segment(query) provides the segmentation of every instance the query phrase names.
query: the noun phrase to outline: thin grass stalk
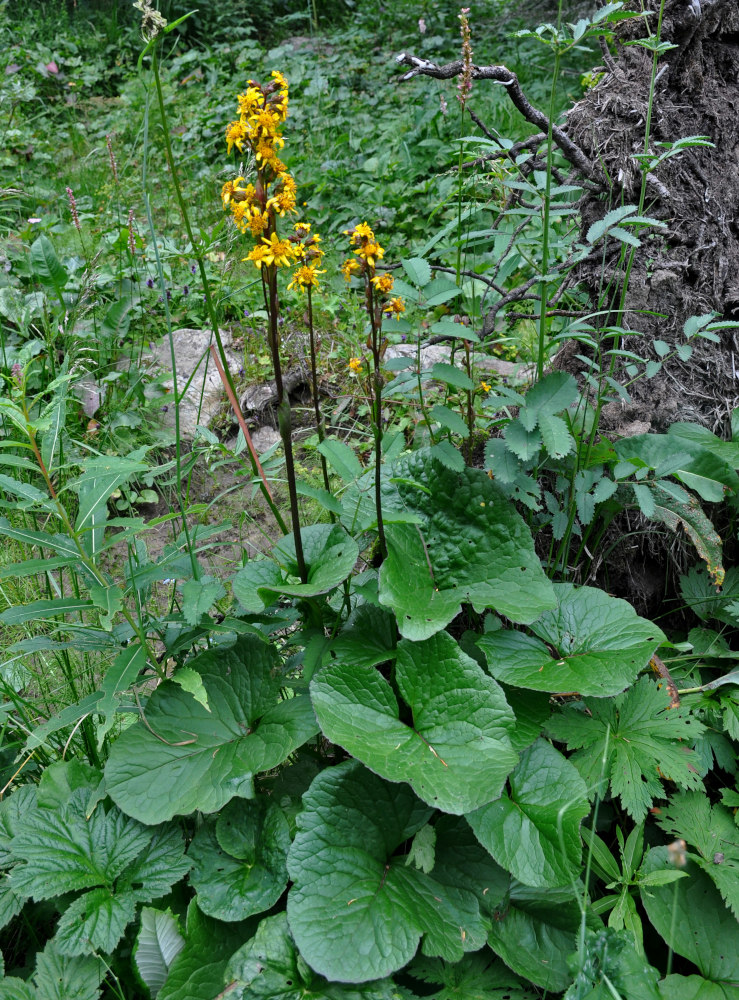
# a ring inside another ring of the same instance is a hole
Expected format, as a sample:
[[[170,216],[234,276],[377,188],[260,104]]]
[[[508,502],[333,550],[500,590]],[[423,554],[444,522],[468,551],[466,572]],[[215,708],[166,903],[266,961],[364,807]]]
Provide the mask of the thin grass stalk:
[[[321,444],[325,438],[325,428],[320,403],[317,372],[317,357],[313,319],[312,296],[312,287],[307,286],[307,301],[309,336],[311,379],[311,388],[313,400],[317,436]],[[330,483],[326,458],[323,454],[319,452],[325,490],[330,493]],[[331,520],[335,519],[331,512]]]

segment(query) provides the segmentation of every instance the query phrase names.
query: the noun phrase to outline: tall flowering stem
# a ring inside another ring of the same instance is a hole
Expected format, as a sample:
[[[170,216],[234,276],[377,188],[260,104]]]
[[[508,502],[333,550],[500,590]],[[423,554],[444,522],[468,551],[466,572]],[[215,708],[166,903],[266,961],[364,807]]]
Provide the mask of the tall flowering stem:
[[[461,9],[459,14],[463,69],[458,79],[457,90],[457,95],[461,110],[460,129],[460,135],[464,135],[464,117],[467,100],[472,88],[472,61],[471,32],[468,16],[471,8],[466,7]],[[464,147],[460,141],[458,164],[458,207],[457,230],[456,283],[461,285],[462,197],[462,168]]]
[[[268,339],[275,380],[279,430],[284,450],[297,568],[302,582],[308,581],[301,537],[297,489],[292,442],[291,406],[284,389],[280,354],[278,272],[282,268],[289,267],[299,259],[298,241],[279,237],[277,219],[295,211],[297,185],[277,153],[285,145],[280,129],[287,115],[289,98],[287,81],[280,72],[274,71],[270,82],[264,85],[249,80],[246,91],[238,96],[239,118],[227,125],[226,138],[229,154],[234,148],[241,154],[252,152],[257,166],[255,184],[247,183],[242,175],[224,184],[221,193],[224,210],[229,210],[234,223],[242,234],[248,234],[257,242],[244,260],[252,263],[260,271],[268,321]]]
[[[376,274],[376,262],[384,257],[384,250],[376,240],[374,232],[365,221],[346,233],[350,238],[354,256],[343,263],[341,270],[348,281],[355,275],[363,280],[365,292],[366,306],[370,323],[370,332],[367,343],[372,355],[373,368],[372,373],[373,398],[372,405],[372,422],[375,450],[375,499],[379,546],[383,559],[387,554],[387,550],[381,502],[382,428],[382,390],[383,386],[381,363],[388,341],[382,337],[382,316],[397,317],[406,310],[401,298],[389,296],[395,279],[388,273]]]

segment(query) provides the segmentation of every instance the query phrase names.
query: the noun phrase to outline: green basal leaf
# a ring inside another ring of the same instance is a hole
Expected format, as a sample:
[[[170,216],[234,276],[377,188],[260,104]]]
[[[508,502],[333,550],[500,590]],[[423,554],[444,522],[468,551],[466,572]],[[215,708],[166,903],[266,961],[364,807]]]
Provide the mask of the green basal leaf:
[[[664,797],[663,777],[667,777],[683,788],[703,788],[700,775],[692,763],[690,745],[706,728],[683,708],[670,708],[670,695],[645,675],[625,694],[611,700],[584,700],[585,714],[581,706],[570,706],[552,717],[546,729],[549,735],[577,751],[570,759],[591,789],[596,788],[603,777],[610,781],[612,793],[620,797],[623,806],[637,823],[644,819],[653,799]]]
[[[546,611],[530,627],[536,637],[510,630],[502,630],[480,637],[478,644],[485,653],[490,671],[497,679],[518,687],[555,693],[572,692],[598,697],[612,696],[621,692],[633,682],[665,637],[661,630],[652,623],[637,616],[630,604],[591,587],[576,588],[571,584],[554,584],[557,607],[552,611]]]
[[[432,992],[434,1000],[535,1000],[537,994],[517,977],[498,959],[486,950],[466,956],[458,963],[450,964],[434,958],[417,957],[410,965],[408,973],[411,977],[424,983],[430,983],[440,987]]]
[[[302,956],[315,971],[333,980],[354,983],[380,979],[405,966],[423,938],[423,952],[457,962],[467,950],[474,950],[483,944],[486,927],[475,894],[456,885],[452,890],[432,876],[405,864],[405,856],[394,853],[426,823],[432,811],[419,801],[406,785],[388,784],[353,760],[325,770],[316,777],[303,800],[303,811],[297,815],[298,830],[288,857],[288,868],[293,884],[288,897],[288,924]]]
[[[185,945],[172,961],[166,981],[157,996],[157,1000],[212,1000],[221,989],[228,960],[240,946],[254,935],[257,924],[255,920],[232,924],[223,923],[203,915],[193,899],[188,906],[185,933]]]
[[[488,937],[488,944],[514,972],[547,991],[556,993],[567,988],[572,981],[566,957],[576,950],[577,938],[581,923],[581,911],[572,888],[560,889],[535,889],[523,886],[515,881],[511,885],[509,902],[496,913]],[[596,929],[602,925],[597,918],[591,918]]]
[[[466,468],[459,473],[446,468],[425,451],[404,457],[393,465],[394,480],[386,489],[389,510],[399,509],[419,515],[421,524],[387,524],[386,531],[389,553],[380,571],[380,602],[395,612],[401,634],[412,640],[425,639],[442,629],[456,616],[463,602],[470,602],[478,612],[490,607],[516,622],[530,622],[555,605],[552,587],[541,569],[528,528],[504,495],[482,470]]]
[[[30,261],[33,272],[43,285],[54,289],[59,295],[69,281],[69,275],[57,256],[51,241],[44,235],[40,235],[34,242],[30,249]]]
[[[201,675],[207,697],[208,709],[175,683],[167,681],[159,685],[144,707],[145,720],[125,730],[114,743],[105,769],[106,789],[114,801],[129,814],[146,823],[155,823],[197,810],[210,813],[221,808],[235,796],[253,797],[253,775],[275,767],[318,731],[309,698],[303,696],[278,701],[282,681],[278,675],[279,659],[274,647],[253,635],[244,635],[230,648],[207,651],[193,658],[187,665]]]
[[[301,536],[308,579],[303,585],[299,581],[293,534],[287,535],[270,552],[275,563],[251,562],[235,575],[233,582],[234,593],[248,611],[260,611],[280,595],[310,597],[325,593],[340,585],[352,572],[359,554],[358,545],[340,525],[315,524],[301,529]]]
[[[713,982],[696,975],[685,976],[677,975],[670,975],[659,983],[659,987],[662,1000],[736,1000],[736,986],[729,984],[725,985]]]
[[[689,860],[683,869],[689,876],[670,884],[640,889],[641,900],[649,919],[657,932],[675,952],[692,962],[706,979],[731,986],[735,991],[739,980],[739,924],[723,904],[720,895],[707,874]],[[667,847],[651,848],[647,854],[641,870],[645,874],[657,871],[674,869]]]
[[[384,608],[371,604],[360,604],[350,615],[341,631],[330,644],[330,648],[337,659],[351,662],[358,666],[371,667],[394,659],[396,654],[397,631],[394,616]]]
[[[577,877],[581,860],[580,823],[590,810],[586,786],[575,767],[547,742],[540,740],[523,752],[520,763],[509,779],[511,792],[467,815],[467,820],[481,843],[500,864],[522,883],[535,887],[555,887],[567,884]]]
[[[735,917],[739,920],[739,838],[731,811],[720,804],[711,804],[704,790],[682,792],[672,797],[667,808],[663,808],[656,817],[657,823],[663,830],[676,838],[683,839],[698,852],[699,857],[693,859],[711,879]]]
[[[235,921],[263,912],[275,904],[287,886],[286,856],[290,846],[290,833],[287,820],[279,806],[262,798],[253,801],[233,800],[224,807],[216,822],[206,824],[199,830],[187,853],[193,866],[189,879],[197,893],[197,902],[203,912],[220,920]]]
[[[431,280],[432,275],[430,266],[426,260],[419,257],[404,259],[400,260],[403,268],[411,282],[418,288],[422,288],[428,285]]]
[[[412,725],[401,721],[399,704],[389,683],[376,671],[352,664],[335,662],[326,667],[311,683],[311,695],[322,733],[387,780],[408,782],[419,797],[434,807],[453,814],[465,813],[499,796],[505,781],[519,759],[509,743],[515,720],[500,689],[446,632],[441,632],[422,642],[401,641],[398,646],[395,670],[396,687],[412,712]]]
[[[300,958],[289,930],[286,915],[282,913],[262,920],[255,936],[233,955],[226,968],[225,979],[232,992],[233,1000],[302,1000],[309,995],[312,1000],[395,1000],[397,994],[393,983],[388,979],[366,983],[358,987],[348,987],[342,983],[330,982],[312,972]]]
[[[133,954],[135,966],[139,977],[153,999],[166,981],[171,964],[184,947],[185,941],[181,933],[176,919],[169,909],[164,911],[144,906],[141,912],[141,921]]]

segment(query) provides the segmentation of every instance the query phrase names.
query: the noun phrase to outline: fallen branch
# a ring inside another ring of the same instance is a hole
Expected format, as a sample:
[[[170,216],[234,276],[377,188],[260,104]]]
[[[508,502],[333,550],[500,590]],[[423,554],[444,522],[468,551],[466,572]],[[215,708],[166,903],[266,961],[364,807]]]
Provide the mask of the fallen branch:
[[[551,123],[546,115],[531,104],[522,89],[516,75],[506,67],[501,65],[485,66],[472,65],[470,69],[472,79],[480,80],[484,79],[496,81],[506,87],[511,101],[524,118],[547,134]],[[449,79],[459,76],[465,68],[463,61],[459,60],[440,66],[428,60],[417,57],[407,53],[402,53],[395,58],[399,64],[410,66],[411,70],[400,77],[401,83],[421,74],[438,79]],[[596,177],[595,167],[585,154],[566,134],[561,127],[551,122],[552,137],[567,159],[586,176],[591,179]]]

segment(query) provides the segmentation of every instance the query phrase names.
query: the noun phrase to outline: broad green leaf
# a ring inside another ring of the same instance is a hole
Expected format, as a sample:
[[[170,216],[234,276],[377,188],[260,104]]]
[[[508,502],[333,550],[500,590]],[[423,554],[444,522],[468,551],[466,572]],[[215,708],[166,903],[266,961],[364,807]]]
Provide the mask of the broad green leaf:
[[[415,258],[401,259],[402,266],[411,282],[418,288],[422,288],[430,283],[432,275],[431,272],[431,267],[425,259],[416,256]]]
[[[33,985],[22,980],[16,977],[5,977],[0,980],[0,1000],[36,1000],[37,995]],[[91,1000],[96,1000],[100,995],[100,991],[96,989],[95,993],[91,994]]]
[[[197,902],[203,912],[220,920],[234,921],[263,912],[275,904],[287,886],[286,856],[290,846],[290,833],[287,821],[279,806],[261,797],[253,801],[233,800],[224,807],[215,823],[205,824],[197,833],[187,853],[193,865],[190,881],[197,893]]]
[[[358,988],[348,987],[342,983],[330,983],[321,976],[314,975],[301,959],[289,931],[286,915],[282,913],[263,919],[254,937],[240,948],[230,959],[225,972],[225,980],[234,990],[228,994],[236,1000],[302,1000],[306,997],[316,1000],[395,1000],[397,993],[393,983],[387,979],[363,984]]]
[[[729,984],[723,985],[719,983],[713,982],[696,975],[685,976],[677,975],[669,975],[658,984],[663,1000],[736,1000],[737,990],[736,986]]]
[[[400,720],[403,714],[391,686],[378,671],[339,661],[328,666],[311,682],[311,695],[321,729],[328,739],[340,745],[382,777],[395,782],[408,782],[419,797],[433,807],[459,815],[496,798],[518,759],[509,742],[515,719],[500,689],[446,632],[441,632],[422,642],[401,641],[396,652],[395,681],[398,691],[412,712],[412,725]]]
[[[141,912],[141,921],[134,948],[133,955],[136,968],[141,980],[148,990],[151,997],[155,998],[157,994],[166,981],[170,966],[185,945],[185,941],[179,929],[177,921],[169,909],[164,911],[144,906]]]
[[[297,815],[298,830],[288,857],[288,868],[293,884],[288,897],[288,923],[301,954],[314,970],[330,979],[355,983],[384,978],[409,962],[423,937],[423,952],[457,962],[465,951],[481,947],[486,929],[475,894],[458,886],[451,890],[433,877],[405,864],[405,857],[394,852],[428,821],[431,810],[420,802],[406,785],[388,784],[353,760],[320,772],[303,798],[303,811]]]
[[[538,430],[527,430],[519,418],[509,422],[504,429],[504,440],[509,450],[519,458],[522,462],[526,462],[536,457],[542,445],[542,437]]]
[[[512,873],[517,880],[533,887],[555,887],[565,885],[577,877],[581,860],[580,823],[590,810],[586,786],[574,766],[544,740],[540,740],[522,753],[520,763],[510,778],[510,796],[505,794],[474,812],[468,813],[466,818],[479,840],[501,866]]]
[[[277,673],[279,661],[275,649],[256,636],[244,635],[230,648],[205,651],[191,660],[188,666],[201,675],[207,696],[208,709],[171,680],[158,685],[144,707],[146,721],[127,728],[114,742],[105,771],[107,791],[115,802],[130,815],[150,824],[198,810],[209,813],[221,809],[233,796],[252,797],[254,774],[277,766],[318,730],[309,700],[303,696],[278,702],[281,680]]]
[[[465,421],[459,412],[441,404],[437,404],[432,407],[430,411],[430,417],[437,422],[443,427],[465,438],[469,437],[469,430]]]
[[[554,605],[554,593],[540,566],[528,528],[498,487],[481,470],[466,468],[461,473],[446,469],[426,452],[417,452],[399,460],[393,465],[394,481],[385,491],[389,507],[420,515],[421,525],[387,524],[386,531],[389,553],[380,570],[380,602],[394,610],[402,636],[415,640],[427,638],[446,626],[456,615],[464,602],[470,602],[478,612],[490,607],[516,622],[530,622]]]
[[[456,448],[447,439],[443,439],[429,449],[431,455],[447,469],[457,472],[462,472],[465,467],[465,461],[460,451]]]
[[[705,727],[683,708],[670,708],[670,695],[645,675],[627,692],[612,700],[588,699],[583,702],[587,714],[578,707],[570,707],[552,716],[547,727],[548,734],[577,751],[570,759],[580,772],[589,788],[595,789],[603,776],[610,781],[612,793],[620,797],[623,806],[638,824],[644,819],[653,799],[664,797],[663,778],[668,778],[683,788],[702,788],[701,778],[691,759],[690,745]]]
[[[30,262],[34,274],[45,287],[53,288],[59,295],[66,285],[70,277],[57,256],[51,241],[44,235],[40,235],[34,242],[30,249]]]
[[[395,659],[397,634],[394,616],[383,608],[370,604],[361,604],[354,610],[337,636],[329,645],[336,659],[351,662],[359,666],[370,667]]]
[[[364,471],[354,451],[345,443],[332,438],[328,438],[318,445],[318,450],[327,460],[331,466],[344,482],[350,483],[359,478]]]
[[[539,995],[486,949],[474,954],[465,955],[461,962],[451,964],[435,958],[417,957],[406,971],[412,978],[439,986],[432,993],[434,1000],[534,1000]]]
[[[670,884],[640,889],[641,900],[650,921],[658,933],[675,952],[692,962],[707,979],[736,987],[739,982],[739,923],[725,907],[717,890],[707,875],[691,861],[683,869],[689,876]],[[643,874],[673,869],[666,846],[649,850],[642,866]]]
[[[271,556],[275,563],[251,562],[235,575],[233,582],[234,593],[247,610],[257,611],[272,603],[279,596],[311,597],[328,592],[341,584],[351,574],[359,554],[358,545],[339,524],[316,524],[301,529],[301,537],[308,579],[304,585],[299,581],[293,534],[287,535],[272,549]]]
[[[689,846],[698,852],[699,857],[692,858],[712,880],[735,917],[739,920],[739,839],[731,812],[721,804],[711,804],[703,789],[679,793],[671,798],[668,807],[661,809],[656,819],[659,826],[674,837],[685,840]]]
[[[136,898],[131,891],[113,892],[109,888],[99,887],[85,893],[70,904],[60,918],[55,939],[61,954],[79,956],[94,952],[109,953],[113,951],[122,937],[127,926],[134,919],[136,908]]]
[[[182,611],[186,621],[193,626],[199,624],[202,616],[208,612],[215,602],[225,596],[226,592],[222,582],[211,577],[207,577],[199,580],[191,579],[185,582],[182,587],[183,604]]]
[[[576,950],[577,938],[581,923],[581,912],[572,888],[560,889],[535,889],[521,885],[514,881],[511,886],[509,905],[500,908],[493,921],[488,937],[489,945],[514,972],[545,990],[556,993],[567,988],[572,980],[566,958]],[[596,917],[595,927],[601,926]]]
[[[102,320],[102,333],[112,340],[121,341],[127,335],[132,315],[132,301],[128,298],[122,298],[110,305]]]
[[[552,415],[557,414],[566,409],[578,398],[579,391],[576,380],[573,376],[560,371],[550,373],[540,380],[525,394],[525,407],[527,411],[535,411],[539,417],[544,414]]]
[[[633,682],[665,637],[656,625],[639,617],[627,602],[590,587],[577,588],[570,584],[554,584],[557,608],[546,612],[529,626],[535,637],[521,632],[502,630],[479,637],[478,644],[485,654],[490,672],[499,680],[514,686],[555,693],[573,692],[596,697],[617,695]]]
[[[468,340],[473,343],[479,343],[481,338],[474,332],[472,328],[461,323],[455,322],[447,318],[443,318],[431,325],[430,330],[431,334],[441,335],[447,338],[461,339]]]
[[[470,891],[477,897],[481,913],[491,918],[506,903],[510,887],[510,876],[482,846],[465,818],[449,815],[442,815],[437,818],[433,827],[436,841],[433,874],[434,879],[452,889],[458,887]]]
[[[212,1000],[220,990],[224,980],[223,976],[228,960],[241,945],[252,936],[256,928],[256,920],[235,924],[226,924],[208,917],[201,913],[193,899],[188,906],[185,933],[185,945],[172,961],[166,981],[156,1000]]]
[[[457,389],[468,390],[474,389],[474,384],[467,374],[462,370],[453,365],[446,363],[438,362],[433,365],[430,372],[431,377]]]

